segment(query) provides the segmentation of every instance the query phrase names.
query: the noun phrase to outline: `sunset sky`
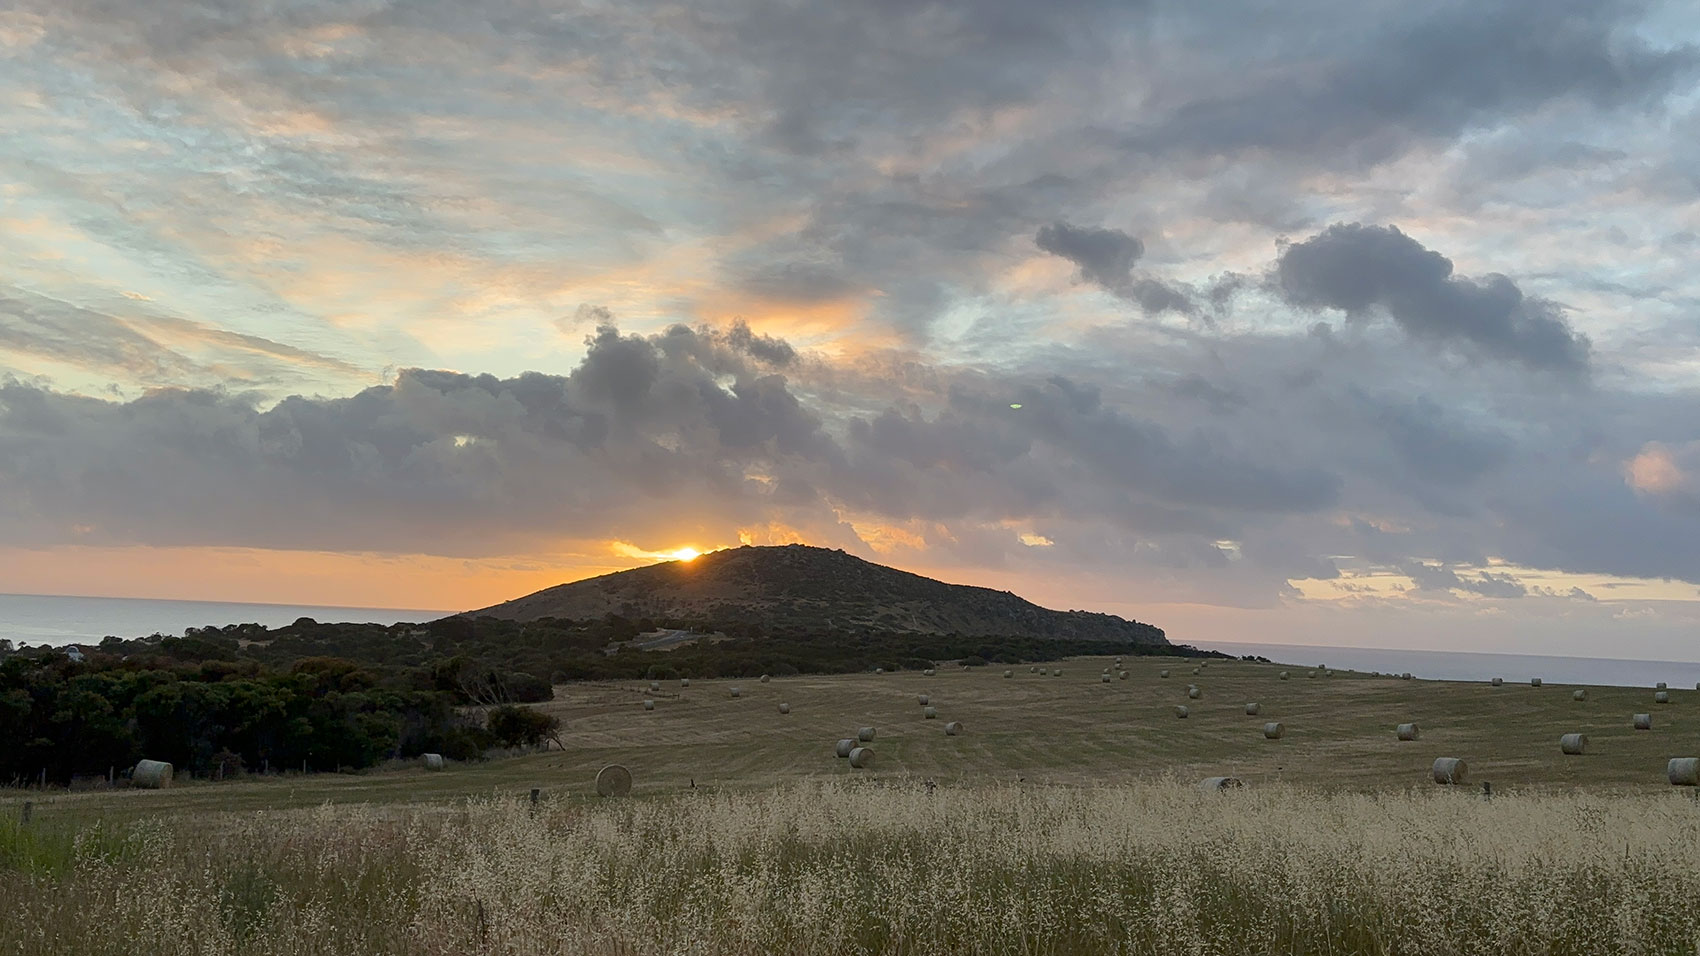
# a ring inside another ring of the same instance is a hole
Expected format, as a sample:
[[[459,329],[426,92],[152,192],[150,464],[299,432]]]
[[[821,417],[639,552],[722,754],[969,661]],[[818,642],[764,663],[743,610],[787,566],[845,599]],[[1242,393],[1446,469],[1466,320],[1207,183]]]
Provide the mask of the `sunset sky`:
[[[1495,3],[836,0],[829,2],[12,0],[0,21],[0,592],[464,609],[692,549],[804,541],[957,582],[1009,589],[1047,606],[1109,611],[1159,624],[1177,641],[1225,640],[1700,659],[1700,16],[1691,4],[1510,0]]]

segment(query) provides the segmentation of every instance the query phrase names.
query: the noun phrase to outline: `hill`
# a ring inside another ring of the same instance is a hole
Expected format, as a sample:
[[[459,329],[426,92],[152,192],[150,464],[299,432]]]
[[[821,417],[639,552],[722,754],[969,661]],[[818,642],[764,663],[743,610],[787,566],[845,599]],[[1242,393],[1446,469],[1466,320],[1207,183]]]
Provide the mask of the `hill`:
[[[766,629],[865,629],[884,632],[1049,638],[1168,645],[1161,628],[1102,613],[1048,610],[1005,591],[948,583],[866,561],[841,551],[800,545],[728,548],[687,561],[674,561],[595,577],[557,586],[462,616],[527,621],[545,618],[595,619],[611,613],[630,618],[757,624]]]

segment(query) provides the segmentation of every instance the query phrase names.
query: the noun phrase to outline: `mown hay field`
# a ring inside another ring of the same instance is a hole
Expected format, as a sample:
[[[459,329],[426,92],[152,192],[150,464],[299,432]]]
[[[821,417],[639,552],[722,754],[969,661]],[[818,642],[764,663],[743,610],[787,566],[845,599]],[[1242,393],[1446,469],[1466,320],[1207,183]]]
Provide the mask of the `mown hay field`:
[[[1700,753],[1700,699],[1690,690],[1654,706],[1651,688],[1591,688],[1587,699],[1510,674],[1506,686],[1408,681],[1242,662],[1128,658],[1129,679],[1100,680],[1109,660],[1067,660],[1060,678],[995,667],[920,673],[711,681],[564,685],[548,708],[562,717],[567,751],[425,769],[184,784],[160,791],[9,794],[0,799],[0,954],[180,954],[955,953],[1689,953],[1700,951],[1700,800],[1663,778],[1668,758]],[[857,772],[832,754],[834,741],[874,726],[875,767]],[[595,771],[612,762],[630,767],[637,781],[630,798],[595,798]],[[1470,761],[1469,786],[1437,787],[1428,772],[1440,754]],[[1196,781],[1221,774],[1242,778],[1245,789],[1206,794]],[[1586,755],[1561,755],[1562,733],[1588,734]],[[1651,711],[1655,730],[1633,731],[1632,714]],[[1398,741],[1395,726],[1419,723],[1419,740]],[[1285,725],[1281,740],[1263,736],[1269,721]],[[939,711],[924,719],[919,694]]]
[[[563,684],[545,709],[561,717],[566,750],[426,771],[418,769],[345,775],[328,774],[179,785],[157,792],[80,793],[36,799],[38,814],[84,819],[357,802],[427,802],[540,788],[551,797],[593,799],[593,776],[608,763],[630,767],[638,797],[707,788],[756,789],[853,773],[832,751],[834,741],[870,724],[878,729],[875,766],[856,775],[876,780],[929,779],[948,785],[1027,784],[1098,785],[1173,776],[1183,780],[1232,774],[1257,787],[1282,782],[1302,788],[1383,791],[1432,786],[1429,771],[1436,756],[1459,756],[1468,762],[1471,788],[1486,780],[1499,790],[1584,788],[1655,792],[1668,788],[1664,771],[1670,757],[1700,755],[1700,691],[1672,689],[1669,704],[1654,704],[1652,688],[1592,687],[1586,701],[1572,699],[1573,687],[1552,683],[1530,688],[1527,675],[1506,675],[1506,685],[1392,679],[1344,672],[1309,679],[1309,667],[1214,660],[1195,676],[1191,659],[1127,657],[1128,680],[1100,681],[1111,659],[1085,658],[1062,662],[1062,677],[1038,676],[1021,665],[1005,680],[1002,665],[920,672],[730,680],[665,681],[656,693],[643,681]],[[1585,756],[1561,755],[1558,741],[1564,733],[1585,733],[1591,742]],[[1419,740],[1399,742],[1396,726],[1418,723]],[[1265,739],[1261,727],[1276,720],[1285,726],[1281,740]],[[1633,714],[1650,712],[1654,730],[1634,731]],[[939,716],[927,721],[917,697],[924,693]],[[964,726],[960,736],[946,736],[943,725],[956,720]],[[1185,703],[1190,716],[1177,720],[1172,707]],[[1187,684],[1199,685],[1200,699],[1187,699]],[[1258,716],[1244,714],[1248,701],[1261,704]],[[0,809],[25,797],[0,795]]]

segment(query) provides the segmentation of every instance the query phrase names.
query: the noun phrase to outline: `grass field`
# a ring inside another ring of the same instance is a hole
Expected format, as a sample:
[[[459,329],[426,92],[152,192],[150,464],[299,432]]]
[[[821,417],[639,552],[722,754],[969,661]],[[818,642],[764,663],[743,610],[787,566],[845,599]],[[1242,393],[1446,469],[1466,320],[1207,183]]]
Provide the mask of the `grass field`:
[[[425,771],[416,769],[189,784],[162,791],[12,793],[0,799],[0,955],[53,956],[147,953],[246,956],[512,954],[1187,954],[1700,953],[1700,801],[1664,781],[1667,758],[1700,753],[1700,701],[1691,689],[1655,706],[1652,689],[1594,688],[1578,703],[1570,687],[1419,682],[1216,660],[1193,676],[1191,660],[1128,658],[1129,680],[1100,681],[1107,660],[1068,660],[1059,678],[994,667],[919,673],[671,683],[652,695],[645,682],[562,686],[549,709],[564,718],[567,750]],[[858,772],[831,754],[833,741],[874,725],[877,767]],[[594,771],[614,761],[634,771],[634,800],[593,796]],[[1428,776],[1437,755],[1465,757],[1473,770],[1469,788],[1437,787]],[[1196,780],[1226,773],[1244,779],[1245,790],[1206,794]],[[1562,757],[1559,735],[1587,732],[1591,753]],[[1411,720],[1423,727],[1420,741],[1397,742],[1393,726]],[[1633,713],[1653,712],[1655,730],[1633,731]],[[1286,738],[1265,740],[1263,721],[1283,721]],[[939,712],[925,721],[916,695],[925,693]]]
[[[877,780],[929,778],[946,785],[1029,784],[1095,785],[1155,779],[1234,775],[1255,786],[1281,782],[1304,788],[1382,791],[1429,786],[1433,758],[1447,754],[1468,760],[1472,787],[1489,780],[1497,790],[1583,788],[1645,793],[1669,789],[1663,772],[1669,757],[1700,755],[1700,692],[1673,688],[1669,705],[1654,704],[1652,689],[1591,687],[1587,702],[1574,702],[1569,685],[1529,686],[1525,675],[1508,675],[1505,686],[1376,678],[1348,673],[1307,678],[1308,668],[1215,660],[1194,677],[1190,659],[1129,657],[1129,680],[1099,681],[1109,658],[1064,661],[1061,677],[1038,677],[1022,665],[1006,680],[1001,667],[941,670],[931,678],[916,672],[722,681],[667,682],[653,695],[642,681],[562,685],[546,709],[562,718],[567,750],[457,766],[437,774],[417,770],[194,783],[159,792],[124,791],[0,796],[0,806],[31,798],[39,815],[89,819],[346,803],[424,802],[541,788],[553,798],[591,799],[595,770],[611,762],[631,767],[639,796],[690,789],[767,788],[781,783],[856,775]],[[875,769],[855,772],[831,753],[833,741],[869,724],[877,729]],[[1557,738],[1571,731],[1590,735],[1589,754],[1561,756]],[[1421,740],[1398,742],[1393,727],[1409,720],[1421,725]],[[1263,739],[1262,723],[1280,720],[1287,730],[1283,740]],[[916,695],[925,693],[939,712],[937,720],[924,720]],[[1653,731],[1634,731],[1632,714],[1653,713]],[[963,735],[945,737],[943,724],[961,720]],[[1244,715],[1248,700],[1262,704],[1260,716]],[[1187,700],[1188,683],[1201,687],[1202,699]],[[1184,702],[1191,715],[1178,720],[1171,709]],[[641,709],[646,696],[658,702],[652,713]]]
[[[988,956],[1056,954],[1642,954],[1693,953],[1700,944],[1700,874],[1689,864],[1700,839],[1700,810],[1676,794],[1480,796],[1437,788],[1386,795],[1323,794],[1282,785],[1219,794],[1166,782],[1085,788],[1014,785],[953,788],[847,780],[597,804],[476,798],[453,805],[340,807],[176,817],[70,832],[0,822],[0,953],[34,956],[200,956],[401,956],[591,954],[984,954]]]

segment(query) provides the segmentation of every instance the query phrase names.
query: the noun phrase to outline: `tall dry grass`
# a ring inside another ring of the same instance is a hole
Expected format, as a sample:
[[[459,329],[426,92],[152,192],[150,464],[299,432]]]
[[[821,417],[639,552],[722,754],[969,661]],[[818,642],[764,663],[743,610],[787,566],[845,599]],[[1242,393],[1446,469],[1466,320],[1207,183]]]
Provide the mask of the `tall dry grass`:
[[[1678,796],[1480,796],[1439,790],[1382,795],[1327,795],[1284,789],[1207,794],[1179,783],[1095,789],[940,789],[831,785],[582,806],[495,800],[416,809],[334,808],[143,824],[119,832],[47,833],[0,825],[0,952],[26,954],[433,954],[1254,953],[1635,954],[1700,952],[1700,805]]]

